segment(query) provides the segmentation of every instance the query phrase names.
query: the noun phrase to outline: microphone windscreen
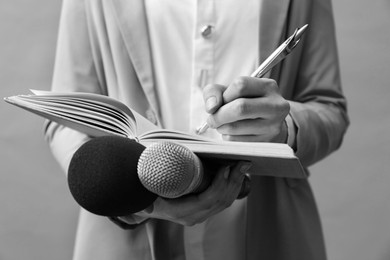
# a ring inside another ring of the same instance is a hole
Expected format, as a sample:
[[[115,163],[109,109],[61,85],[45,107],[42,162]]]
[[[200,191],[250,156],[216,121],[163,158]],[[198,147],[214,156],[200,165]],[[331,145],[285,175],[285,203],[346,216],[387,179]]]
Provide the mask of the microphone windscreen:
[[[139,180],[137,172],[137,166],[138,160],[145,147],[137,142],[128,138],[115,136],[105,136],[94,138],[84,144],[76,151],[71,160],[68,172],[68,184],[72,195],[80,206],[94,214],[106,216],[125,216],[137,212],[146,208],[153,203],[157,196],[145,188]]]
[[[139,179],[146,188],[152,192],[166,198],[176,198],[192,192],[197,192],[207,187],[210,181],[210,178],[203,174],[203,166],[199,159],[191,150],[184,146],[170,142],[157,142],[159,143],[154,143],[147,147],[141,155],[138,164],[138,171]]]

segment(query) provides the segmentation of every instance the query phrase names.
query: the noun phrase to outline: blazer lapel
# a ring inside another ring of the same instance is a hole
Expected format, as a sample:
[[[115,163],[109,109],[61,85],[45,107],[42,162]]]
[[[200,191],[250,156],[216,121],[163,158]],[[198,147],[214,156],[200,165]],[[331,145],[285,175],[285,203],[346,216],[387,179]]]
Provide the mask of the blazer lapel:
[[[285,23],[287,18],[290,2],[290,0],[263,0],[262,2],[260,19],[260,60],[263,61],[279,46],[284,39],[281,38],[285,35]]]
[[[112,2],[113,8],[116,13],[119,26],[128,52],[142,87],[153,111],[157,111],[158,101],[157,93],[154,86],[153,70],[151,53],[146,14],[143,0],[111,0]]]

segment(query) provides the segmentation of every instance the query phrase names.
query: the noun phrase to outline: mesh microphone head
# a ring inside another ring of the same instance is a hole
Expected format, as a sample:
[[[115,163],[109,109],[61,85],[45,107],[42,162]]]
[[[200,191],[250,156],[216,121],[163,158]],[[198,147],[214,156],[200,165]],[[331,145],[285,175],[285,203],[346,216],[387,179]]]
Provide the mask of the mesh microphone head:
[[[190,150],[186,147],[170,142],[159,142],[151,145],[144,150],[139,159],[137,169],[139,178],[141,182],[146,188],[162,197],[171,198],[176,198],[191,192],[196,192],[197,188],[201,185],[203,177],[203,167],[198,157]]]

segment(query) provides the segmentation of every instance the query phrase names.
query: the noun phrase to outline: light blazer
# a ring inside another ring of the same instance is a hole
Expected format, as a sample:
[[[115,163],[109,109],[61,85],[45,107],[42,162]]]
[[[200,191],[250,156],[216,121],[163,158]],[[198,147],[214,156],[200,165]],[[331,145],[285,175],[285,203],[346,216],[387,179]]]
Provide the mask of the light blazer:
[[[159,117],[159,101],[155,88],[146,18],[142,0],[64,0],[63,5],[52,89],[56,91],[80,91],[104,94],[119,99],[155,123],[164,126]],[[305,167],[313,164],[338,148],[348,124],[345,100],[341,88],[332,11],[330,0],[262,0],[260,34],[260,54],[263,61],[294,29],[307,23],[310,27],[296,50],[279,66],[271,72],[271,77],[277,80],[282,95],[290,101],[291,109],[290,113],[297,128],[297,153]],[[247,259],[300,259],[326,259],[321,226],[314,199],[307,180],[290,180],[268,177],[255,177],[253,181],[251,194],[247,200],[248,218],[246,222],[247,240]],[[122,230],[103,217],[96,216],[81,210],[75,248],[75,259],[172,259],[169,241],[175,241],[175,237],[182,232],[182,227],[173,223],[157,220],[150,220],[129,231]],[[66,173],[73,152],[89,138],[76,131],[48,122],[45,134],[53,153]]]

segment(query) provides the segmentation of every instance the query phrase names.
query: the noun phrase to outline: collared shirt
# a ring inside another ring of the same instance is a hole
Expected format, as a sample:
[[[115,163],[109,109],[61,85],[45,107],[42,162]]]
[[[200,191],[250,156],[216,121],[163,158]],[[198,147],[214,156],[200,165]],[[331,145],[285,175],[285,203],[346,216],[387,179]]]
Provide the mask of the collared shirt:
[[[151,41],[152,57],[164,128],[171,128],[184,131],[195,132],[196,128],[204,122],[208,115],[205,111],[202,90],[207,84],[213,83],[227,85],[237,76],[249,75],[258,67],[259,53],[259,22],[260,0],[249,0],[244,2],[235,0],[146,0],[145,4]],[[246,199],[235,201],[232,206],[201,224],[184,228],[184,239],[186,259],[245,259],[245,231]],[[209,130],[204,134],[214,138],[221,138],[215,130]]]
[[[212,83],[228,85],[236,76],[249,75],[257,68],[259,57],[259,24],[260,0],[252,0],[244,2],[233,0],[184,0],[180,1],[166,0],[162,1],[156,0],[145,0],[146,5],[154,68],[158,94],[161,106],[161,111],[164,127],[193,132],[207,117],[202,96],[202,88],[206,85]],[[214,133],[214,137],[219,136]]]

